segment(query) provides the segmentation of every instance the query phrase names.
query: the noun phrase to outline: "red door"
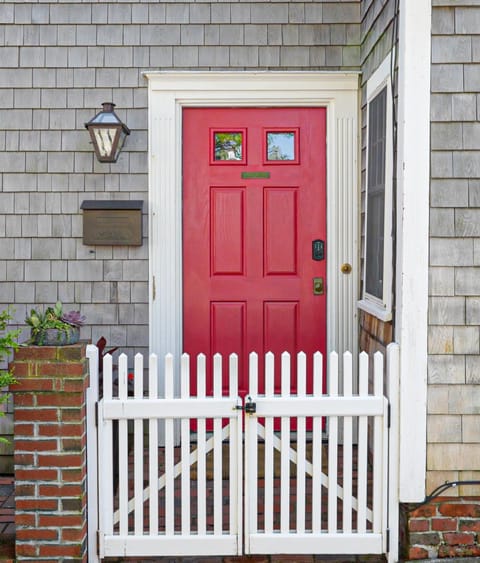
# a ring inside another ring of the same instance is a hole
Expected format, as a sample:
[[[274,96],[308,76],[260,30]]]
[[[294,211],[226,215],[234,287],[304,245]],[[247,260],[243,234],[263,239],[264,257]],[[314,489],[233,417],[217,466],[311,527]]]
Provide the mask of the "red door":
[[[239,354],[240,392],[243,397],[248,389],[248,355],[252,350],[260,354],[260,367],[265,351],[274,352],[278,366],[280,352],[326,352],[326,298],[325,294],[326,264],[326,136],[324,108],[190,108],[183,111],[183,349],[193,357],[200,353],[206,354],[210,368],[212,355],[218,352],[224,356],[224,378],[227,373],[227,356],[233,352]],[[292,364],[292,392],[296,389],[295,366]],[[207,390],[211,389],[211,376],[207,375]]]

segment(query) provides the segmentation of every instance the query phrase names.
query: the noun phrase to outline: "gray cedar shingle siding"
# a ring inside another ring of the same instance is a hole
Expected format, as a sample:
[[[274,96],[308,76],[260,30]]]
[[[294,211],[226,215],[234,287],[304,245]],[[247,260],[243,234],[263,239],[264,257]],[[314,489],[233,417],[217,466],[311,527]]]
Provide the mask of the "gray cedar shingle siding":
[[[480,5],[463,6],[463,1],[433,1],[432,22],[431,126],[430,269],[428,393],[428,421],[427,490],[447,480],[476,478],[471,471],[478,470],[478,458],[471,444],[478,443],[480,389],[478,376],[480,365],[479,311],[480,279],[478,267],[480,263],[479,226],[480,131],[478,127],[479,58],[478,47],[480,39]],[[449,494],[458,494],[457,490],[451,489]],[[471,432],[476,425],[477,432]],[[462,465],[457,464],[461,457]]]
[[[49,304],[58,299],[81,308],[89,321],[82,335],[95,341],[103,334],[109,343],[131,352],[148,351],[148,225],[145,219],[143,247],[83,247],[80,205],[84,199],[144,199],[147,214],[147,86],[142,70],[228,70],[261,69],[324,70],[359,69],[360,60],[360,1],[234,2],[4,2],[0,4],[0,281],[0,307],[15,302],[17,319],[21,323],[32,304]],[[115,101],[119,115],[133,131],[117,164],[109,165],[96,162],[84,125],[100,108],[103,101]]]

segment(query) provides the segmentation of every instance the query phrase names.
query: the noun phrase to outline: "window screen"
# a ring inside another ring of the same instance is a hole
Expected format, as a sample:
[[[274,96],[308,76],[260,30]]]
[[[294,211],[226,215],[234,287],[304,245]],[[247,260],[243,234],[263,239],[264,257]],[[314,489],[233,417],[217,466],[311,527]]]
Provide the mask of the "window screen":
[[[379,299],[383,299],[384,245],[385,216],[385,170],[386,148],[386,110],[387,88],[385,87],[372,100],[369,105],[368,132],[368,157],[366,239],[366,261],[365,288],[367,293]]]

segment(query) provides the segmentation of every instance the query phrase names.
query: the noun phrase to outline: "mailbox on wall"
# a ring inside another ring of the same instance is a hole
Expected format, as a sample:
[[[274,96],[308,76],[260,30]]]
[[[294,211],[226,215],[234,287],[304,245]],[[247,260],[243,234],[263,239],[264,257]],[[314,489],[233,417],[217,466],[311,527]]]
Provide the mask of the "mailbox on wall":
[[[86,200],[80,205],[83,212],[83,244],[88,245],[121,245],[142,246],[142,216],[143,200],[102,201]]]

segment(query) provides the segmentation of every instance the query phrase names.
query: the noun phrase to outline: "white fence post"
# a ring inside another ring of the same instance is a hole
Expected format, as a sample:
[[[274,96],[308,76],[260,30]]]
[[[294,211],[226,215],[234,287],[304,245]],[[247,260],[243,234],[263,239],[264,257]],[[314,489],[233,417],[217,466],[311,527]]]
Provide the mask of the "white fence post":
[[[390,408],[389,449],[388,497],[388,527],[390,535],[390,539],[388,549],[388,563],[394,563],[398,562],[399,544],[399,403],[400,349],[398,343],[392,343],[387,348],[386,368],[387,370],[387,391],[389,400]]]
[[[97,539],[99,502],[98,504],[98,454],[97,439],[96,416],[95,410],[99,397],[99,351],[97,347],[93,345],[88,345],[86,349],[87,357],[89,361],[89,386],[86,392],[87,447],[87,510],[88,542],[88,560],[92,563],[96,563],[99,561]]]

